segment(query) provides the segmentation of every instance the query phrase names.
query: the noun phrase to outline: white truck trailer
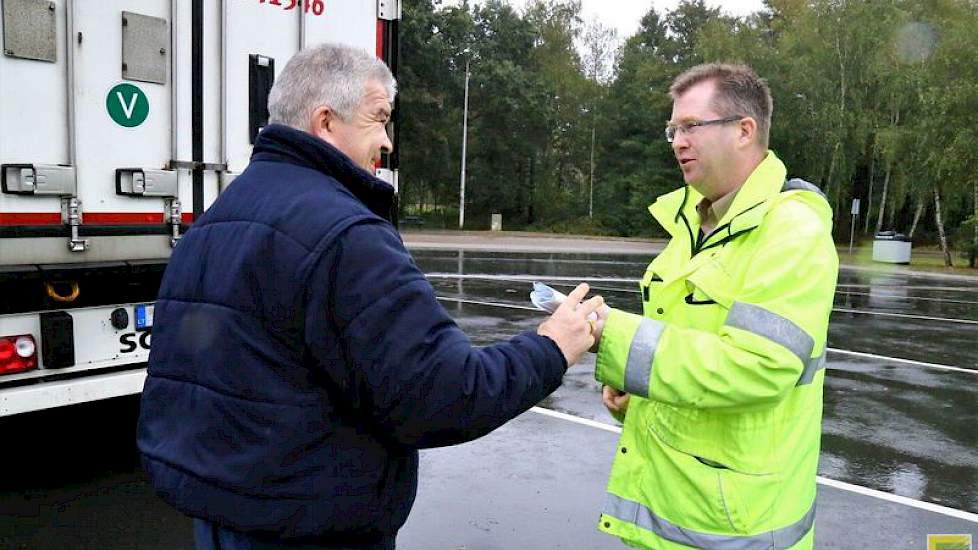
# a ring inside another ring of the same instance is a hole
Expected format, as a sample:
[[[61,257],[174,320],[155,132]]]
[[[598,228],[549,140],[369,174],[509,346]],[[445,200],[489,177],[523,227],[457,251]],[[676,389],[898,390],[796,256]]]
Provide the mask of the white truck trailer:
[[[151,342],[153,303],[171,250],[212,201],[247,165],[255,135],[267,121],[267,96],[276,75],[294,53],[305,46],[327,41],[345,43],[377,54],[397,73],[400,0],[2,0],[0,29],[0,257],[0,417],[141,392]],[[381,161],[377,175],[397,186],[397,133],[391,125],[396,150]]]

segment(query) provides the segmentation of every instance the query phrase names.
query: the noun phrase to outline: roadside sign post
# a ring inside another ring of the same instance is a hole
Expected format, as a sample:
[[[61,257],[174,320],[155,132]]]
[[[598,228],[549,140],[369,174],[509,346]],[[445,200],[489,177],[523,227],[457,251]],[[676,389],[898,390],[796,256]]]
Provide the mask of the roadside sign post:
[[[854,231],[859,213],[860,207],[860,198],[854,198],[852,204],[851,210],[852,220],[850,234],[850,241],[848,254],[851,255],[852,253],[854,238]]]

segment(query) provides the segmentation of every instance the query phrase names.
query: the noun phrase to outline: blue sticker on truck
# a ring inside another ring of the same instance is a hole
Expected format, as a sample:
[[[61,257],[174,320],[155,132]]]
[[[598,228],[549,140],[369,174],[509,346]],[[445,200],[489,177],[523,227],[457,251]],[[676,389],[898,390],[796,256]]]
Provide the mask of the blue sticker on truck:
[[[144,330],[152,327],[153,323],[153,316],[155,305],[153,304],[143,304],[141,305],[137,305],[135,310],[136,328],[138,330]]]

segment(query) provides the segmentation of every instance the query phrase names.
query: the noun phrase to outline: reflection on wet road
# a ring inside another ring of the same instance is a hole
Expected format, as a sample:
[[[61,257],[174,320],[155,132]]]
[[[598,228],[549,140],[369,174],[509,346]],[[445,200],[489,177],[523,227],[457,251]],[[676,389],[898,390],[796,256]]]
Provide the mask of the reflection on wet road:
[[[978,281],[950,280],[905,274],[879,274],[864,270],[842,269],[829,335],[828,357],[820,476],[978,513],[978,353]],[[635,288],[647,262],[638,256],[421,251],[413,253],[447,309],[478,344],[487,344],[536,327],[543,314],[527,309],[530,280],[542,280],[565,292],[581,280],[585,280],[613,306],[638,313],[641,307]],[[603,422],[613,422],[600,403],[600,388],[593,378],[593,356],[572,370],[562,387],[542,404],[546,407]],[[969,370],[962,372],[934,368],[912,362],[936,363]],[[843,351],[870,353],[880,357],[856,357]],[[893,361],[893,357],[912,361]]]

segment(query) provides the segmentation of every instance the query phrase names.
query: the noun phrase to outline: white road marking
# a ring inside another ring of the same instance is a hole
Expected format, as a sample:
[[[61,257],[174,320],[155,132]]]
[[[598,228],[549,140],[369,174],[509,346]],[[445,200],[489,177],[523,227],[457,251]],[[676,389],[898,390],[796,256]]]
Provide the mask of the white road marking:
[[[863,352],[828,347],[828,351],[834,353],[872,359],[896,362],[904,364],[924,367],[928,368],[973,374],[978,374],[978,369],[971,369],[940,364],[924,362]]]
[[[910,365],[918,366],[935,369],[972,374],[978,374],[978,369],[972,369],[941,364],[925,362],[902,358],[830,347],[828,350],[830,352],[878,360],[889,361]],[[494,307],[532,311],[544,313],[536,307],[485,301],[471,300],[447,297],[437,297],[438,300],[446,301],[456,303],[479,305]]]
[[[586,282],[591,281],[602,282],[639,283],[641,279],[629,278],[613,278],[603,277],[569,276],[515,275],[477,274],[462,274],[446,272],[426,273],[427,278],[444,278],[470,280],[528,281],[529,282],[538,281],[544,282],[550,281]],[[622,289],[632,292],[638,292],[631,289]]]
[[[900,318],[918,320],[924,320],[964,324],[969,324],[978,325],[978,320],[950,318],[937,317],[909,314],[860,310],[845,308],[832,308],[833,312],[858,314]]]
[[[534,311],[542,313],[546,313],[533,306],[525,306],[510,304],[504,304],[500,303],[471,300],[439,296],[437,299],[439,300],[458,303],[489,306],[492,307],[498,307]]]
[[[900,300],[904,300],[925,301],[941,303],[967,304],[969,305],[978,304],[978,301],[963,300],[959,300],[943,298],[934,298],[915,296],[910,296],[895,294],[879,293],[856,292],[845,290],[836,290],[836,294],[842,294],[858,296],[866,296],[872,298],[894,298]]]
[[[887,289],[918,290],[933,291],[964,292],[969,292],[974,293],[978,292],[978,287],[952,287],[932,286],[910,285],[883,285],[861,284],[851,284],[839,283],[836,288]]]
[[[904,505],[911,507],[960,519],[974,523],[978,523],[978,514],[943,506],[936,504],[909,498],[832,479],[817,475],[817,482],[822,485]]]
[[[626,278],[581,277],[569,276],[521,275],[465,274],[439,272],[427,274],[427,278],[438,279],[481,280],[492,281],[531,282],[535,281],[554,282],[554,286],[563,286],[559,282],[569,282],[568,286],[574,286],[577,282],[618,283],[628,283],[638,284],[641,279]],[[902,313],[882,312],[844,308],[834,308],[833,311],[860,314],[899,317],[912,319],[942,321],[969,324],[978,324],[978,320],[936,317]],[[880,297],[893,297],[910,300],[925,300],[943,302],[973,304],[978,302],[939,299],[939,298],[905,297],[894,295],[880,295]],[[628,288],[605,290],[639,295],[640,290]],[[844,291],[836,290],[837,294]],[[868,295],[863,292],[858,295]]]
[[[835,480],[818,475],[816,479],[819,484],[915,508],[971,522],[978,523],[978,514],[934,504]],[[540,414],[586,426],[620,434],[623,429],[618,426],[604,423],[540,407],[532,407],[531,411]]]

